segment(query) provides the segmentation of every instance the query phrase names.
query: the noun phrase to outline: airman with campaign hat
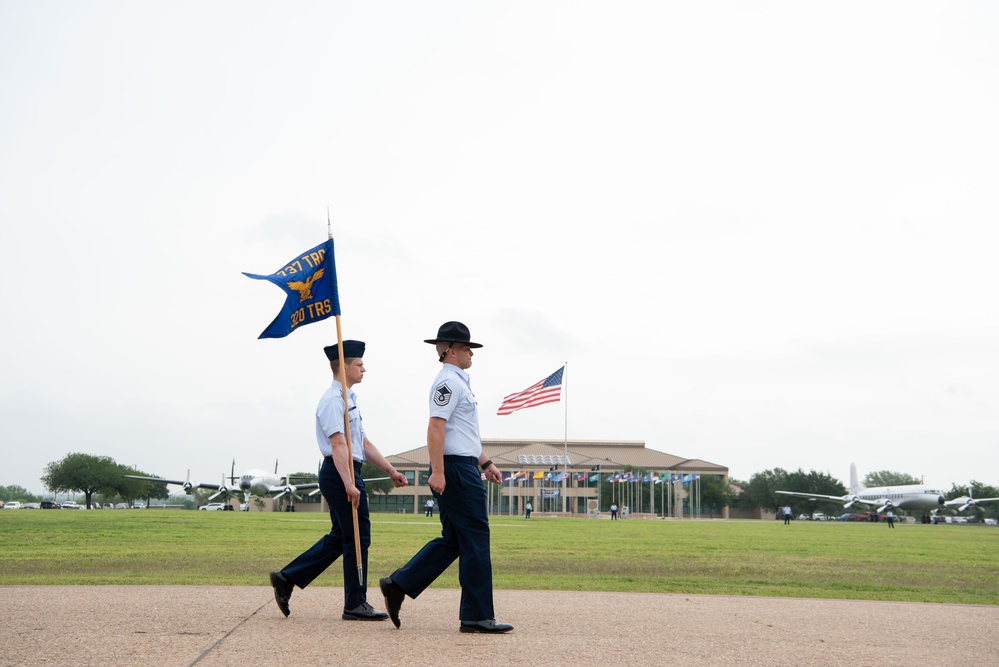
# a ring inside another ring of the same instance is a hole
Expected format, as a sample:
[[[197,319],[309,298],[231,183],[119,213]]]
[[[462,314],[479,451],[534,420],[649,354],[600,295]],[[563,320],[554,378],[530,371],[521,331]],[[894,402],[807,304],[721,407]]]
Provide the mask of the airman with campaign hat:
[[[484,455],[479,430],[476,399],[471,389],[467,370],[472,364],[473,348],[481,348],[481,344],[472,342],[468,328],[460,322],[450,321],[440,327],[436,338],[423,341],[435,345],[442,367],[431,386],[430,397],[430,417],[427,435],[430,469],[428,483],[437,502],[443,535],[429,542],[403,566],[381,580],[380,584],[389,616],[397,628],[401,625],[399,613],[406,595],[415,599],[458,558],[461,592],[459,632],[468,633],[504,633],[513,630],[513,625],[496,622],[494,613],[489,525],[485,489],[480,472],[491,482],[501,483],[501,475],[495,464]]]
[[[470,332],[468,328],[460,322],[454,321],[449,321],[440,326],[436,339],[427,339],[423,342],[433,344],[440,342],[458,342],[467,344],[470,348],[481,348],[482,344],[470,342]]]

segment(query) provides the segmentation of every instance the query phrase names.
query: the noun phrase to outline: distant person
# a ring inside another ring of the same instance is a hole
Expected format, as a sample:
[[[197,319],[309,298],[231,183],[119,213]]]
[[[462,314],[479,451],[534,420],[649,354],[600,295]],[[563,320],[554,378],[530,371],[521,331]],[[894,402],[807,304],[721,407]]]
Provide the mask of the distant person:
[[[533,506],[531,502],[529,501],[528,501],[525,506],[525,518],[529,519],[533,510]]]
[[[611,519],[612,521],[617,520],[618,511],[618,507],[616,504],[612,504],[610,508],[611,515]]]
[[[434,504],[433,499],[428,499],[425,508],[425,517],[432,517],[433,515]]]
[[[404,565],[379,581],[388,612],[396,628],[400,627],[399,612],[406,595],[415,599],[457,559],[461,598],[459,610],[460,633],[504,633],[512,630],[514,626],[495,621],[489,526],[486,491],[481,477],[498,484],[502,482],[500,470],[484,455],[479,428],[477,401],[471,389],[467,370],[472,364],[473,350],[483,346],[471,341],[469,329],[463,323],[451,321],[440,326],[436,338],[424,341],[435,346],[439,362],[443,364],[430,389],[427,440],[431,472],[428,482],[438,505],[443,535],[430,541]]]
[[[893,529],[894,527],[894,513],[889,509],[886,513],[885,518],[889,527]]]
[[[363,573],[367,577],[368,548],[370,544],[370,522],[367,498],[361,472],[362,461],[367,460],[388,474],[396,487],[407,485],[406,477],[394,468],[367,437],[352,386],[362,381],[365,370],[362,359],[365,347],[363,341],[343,340],[344,368],[340,369],[338,345],[324,347],[334,379],[319,401],[315,420],[317,441],[324,458],[319,474],[320,490],[329,507],[331,531],[285,567],[269,575],[278,607],[286,617],[290,614],[289,601],[295,585],[304,589],[342,555],[345,594],[342,620],[378,621],[388,619],[388,614],[374,610],[366,600],[367,582],[359,582],[353,524],[353,511],[356,507],[360,538]],[[343,397],[343,386],[347,388],[351,445],[352,451],[348,451],[344,427],[346,413]],[[350,468],[354,471],[352,484]]]
[[[784,525],[789,525],[792,517],[792,511],[790,506],[784,506],[783,513]]]

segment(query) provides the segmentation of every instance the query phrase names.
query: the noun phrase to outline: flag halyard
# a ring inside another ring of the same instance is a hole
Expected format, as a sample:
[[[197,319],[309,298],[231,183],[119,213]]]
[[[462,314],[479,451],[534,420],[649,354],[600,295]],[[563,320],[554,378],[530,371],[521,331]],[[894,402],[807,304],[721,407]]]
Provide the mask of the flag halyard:
[[[563,376],[565,365],[552,374],[523,391],[508,395],[502,401],[497,413],[499,415],[508,415],[515,411],[522,409],[560,401]]]

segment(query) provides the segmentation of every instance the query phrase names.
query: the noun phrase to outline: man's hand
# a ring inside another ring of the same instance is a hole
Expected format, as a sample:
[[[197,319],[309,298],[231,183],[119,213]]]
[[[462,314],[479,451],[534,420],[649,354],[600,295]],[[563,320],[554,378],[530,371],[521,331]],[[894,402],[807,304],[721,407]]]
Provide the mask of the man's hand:
[[[355,485],[351,484],[345,484],[345,488],[347,495],[348,499],[351,504],[355,509],[359,507],[360,497],[360,491]]]
[[[406,486],[408,483],[407,479],[404,474],[398,471],[394,470],[390,473],[390,477],[394,484],[395,488],[400,488]]]
[[[445,486],[445,477],[442,471],[434,470],[428,480],[429,486],[438,494],[443,494]]]
[[[502,477],[501,473],[495,465],[496,464],[491,464],[483,471],[487,480],[496,483],[502,483]]]

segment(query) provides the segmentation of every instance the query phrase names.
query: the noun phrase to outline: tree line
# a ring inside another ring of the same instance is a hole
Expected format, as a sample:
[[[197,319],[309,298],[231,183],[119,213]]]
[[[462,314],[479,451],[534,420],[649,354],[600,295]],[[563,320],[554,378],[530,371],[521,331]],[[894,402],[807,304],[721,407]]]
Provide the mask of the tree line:
[[[776,513],[782,506],[790,504],[795,513],[811,514],[817,511],[839,512],[843,506],[835,501],[796,498],[777,494],[778,490],[839,496],[846,495],[849,491],[844,484],[827,473],[799,470],[790,472],[780,468],[755,473],[747,483],[736,480],[724,481],[717,475],[700,475],[699,490],[702,512],[709,516],[719,514],[724,507],[760,508]],[[166,484],[130,479],[125,475],[157,476],[116,462],[111,457],[72,452],[60,460],[48,463],[41,480],[49,491],[57,493],[83,493],[88,509],[92,507],[96,496],[132,503],[139,499],[165,500],[172,497]],[[890,471],[878,471],[866,474],[862,484],[868,487],[920,484],[921,480],[909,474]],[[955,484],[944,495],[946,500],[968,495],[978,498],[999,496],[999,488],[973,481],[968,485],[959,486]],[[650,495],[656,492],[656,485],[636,484],[627,499],[638,507],[651,507]],[[22,487],[14,485],[0,488],[0,501],[15,500],[33,502],[41,500]],[[610,484],[601,484],[601,507],[619,501],[621,488]],[[394,488],[390,480],[368,483],[368,491],[388,494]],[[988,506],[976,506],[973,511],[988,516],[999,516],[999,503]],[[292,483],[314,482],[318,477],[313,473],[291,474]],[[369,468],[361,473],[367,477],[377,477],[380,471],[366,463]],[[627,467],[624,471],[641,476],[650,471],[635,467]],[[209,492],[197,491],[193,504],[208,496]]]
[[[795,515],[801,513],[810,515],[819,511],[835,514],[842,513],[843,505],[835,501],[818,499],[814,500],[777,494],[777,490],[843,496],[850,491],[843,483],[827,474],[812,470],[807,473],[800,469],[791,473],[779,467],[754,474],[748,482],[731,481],[741,489],[735,502],[743,507],[760,508],[777,513],[782,506],[790,505]],[[921,479],[906,473],[885,470],[868,473],[862,482],[865,488],[922,484]],[[953,484],[950,490],[943,492],[945,500],[970,495],[977,498],[999,497],[999,488],[973,481],[968,485]],[[990,506],[975,506],[974,511],[985,516],[993,517],[999,514],[997,503]]]

